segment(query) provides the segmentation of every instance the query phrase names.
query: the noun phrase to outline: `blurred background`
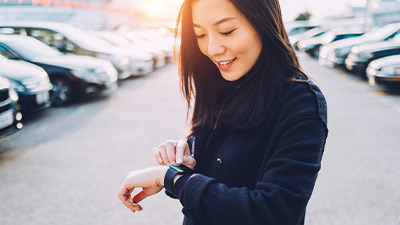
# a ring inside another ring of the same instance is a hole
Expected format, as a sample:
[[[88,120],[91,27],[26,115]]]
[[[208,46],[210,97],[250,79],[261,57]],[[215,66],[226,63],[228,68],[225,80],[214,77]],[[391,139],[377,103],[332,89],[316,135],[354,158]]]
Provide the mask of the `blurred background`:
[[[142,201],[144,211],[133,214],[119,202],[116,193],[128,171],[156,165],[151,152],[152,148],[169,139],[180,139],[188,133],[186,104],[180,94],[178,72],[173,60],[175,22],[182,0],[0,0],[0,224],[14,225],[19,224],[182,224],[182,218],[180,202],[170,199],[163,193]],[[342,0],[328,1],[310,0],[298,1],[280,0],[286,30],[304,71],[320,86],[328,102],[328,126],[330,131],[318,180],[307,210],[306,224],[365,225],[400,225],[399,159],[400,109],[400,2],[396,0]]]

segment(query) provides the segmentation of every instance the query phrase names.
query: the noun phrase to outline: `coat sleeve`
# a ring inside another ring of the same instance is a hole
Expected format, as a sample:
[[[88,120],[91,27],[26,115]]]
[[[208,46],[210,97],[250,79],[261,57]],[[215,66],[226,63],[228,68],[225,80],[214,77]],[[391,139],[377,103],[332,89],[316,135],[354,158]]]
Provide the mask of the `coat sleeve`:
[[[183,212],[190,224],[228,224],[232,225],[241,224],[271,224],[288,225],[299,224],[304,218],[306,206],[313,190],[317,175],[320,168],[323,151],[327,135],[326,123],[318,117],[300,119],[283,132],[277,143],[274,153],[263,166],[260,177],[254,189],[249,189],[245,187],[237,188],[230,188],[222,183],[218,183],[215,179],[199,174],[192,174],[178,193],[180,201],[183,206]]]

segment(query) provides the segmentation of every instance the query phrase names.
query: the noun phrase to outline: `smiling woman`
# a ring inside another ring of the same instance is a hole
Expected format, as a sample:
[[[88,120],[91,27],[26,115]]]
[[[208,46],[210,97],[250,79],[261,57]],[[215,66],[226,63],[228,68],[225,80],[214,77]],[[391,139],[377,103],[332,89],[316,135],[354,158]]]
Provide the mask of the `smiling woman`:
[[[306,207],[311,195],[321,163],[321,159],[328,132],[326,102],[320,90],[301,69],[293,48],[290,44],[283,23],[278,0],[185,0],[180,11],[176,36],[180,42],[179,54],[177,58],[182,92],[188,104],[188,111],[194,99],[193,111],[190,122],[191,128],[187,137],[177,141],[168,141],[159,145],[153,149],[153,154],[159,166],[130,172],[119,189],[118,196],[125,206],[134,212],[143,209],[138,203],[147,197],[157,193],[165,187],[168,195],[179,200],[183,207],[185,225],[286,224],[297,225],[304,224]],[[136,188],[143,188],[140,192],[131,196]]]
[[[258,34],[248,21],[237,11],[234,5],[221,1],[217,1],[211,9],[209,0],[204,0],[193,3],[193,23],[198,45],[202,53],[212,60],[212,61],[220,70],[222,77],[230,82],[238,79],[250,71],[256,62],[261,52],[262,45],[261,40]],[[204,17],[205,13],[209,16]]]

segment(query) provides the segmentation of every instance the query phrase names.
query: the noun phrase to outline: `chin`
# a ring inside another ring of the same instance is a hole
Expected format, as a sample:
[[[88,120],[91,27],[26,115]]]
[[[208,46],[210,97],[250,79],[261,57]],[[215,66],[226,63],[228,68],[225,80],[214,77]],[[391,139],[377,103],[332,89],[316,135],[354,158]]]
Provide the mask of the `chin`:
[[[234,74],[221,72],[222,77],[227,81],[235,81],[241,78],[243,75]]]

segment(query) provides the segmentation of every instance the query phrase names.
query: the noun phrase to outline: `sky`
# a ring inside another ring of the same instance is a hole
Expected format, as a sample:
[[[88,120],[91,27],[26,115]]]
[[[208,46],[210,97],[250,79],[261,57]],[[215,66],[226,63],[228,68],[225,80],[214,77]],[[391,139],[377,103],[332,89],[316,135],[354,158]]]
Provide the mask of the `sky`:
[[[349,5],[360,6],[364,6],[367,0],[279,0],[282,10],[282,14],[284,21],[290,21],[294,19],[298,14],[307,9],[313,15],[313,19],[317,21],[328,15],[333,15],[342,13],[346,12],[347,6]],[[166,3],[170,5],[174,5],[177,9],[184,0],[146,0],[149,2],[161,2]],[[178,13],[175,11],[170,13],[174,16]],[[152,8],[154,9],[154,5]]]
[[[282,14],[284,21],[290,21],[294,19],[299,13],[306,10],[310,11],[313,16],[315,20],[319,20],[326,16],[338,14],[346,12],[348,5],[359,6],[365,6],[367,0],[280,0],[281,10],[282,10]]]

